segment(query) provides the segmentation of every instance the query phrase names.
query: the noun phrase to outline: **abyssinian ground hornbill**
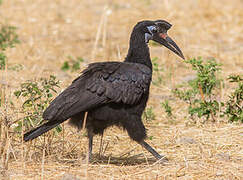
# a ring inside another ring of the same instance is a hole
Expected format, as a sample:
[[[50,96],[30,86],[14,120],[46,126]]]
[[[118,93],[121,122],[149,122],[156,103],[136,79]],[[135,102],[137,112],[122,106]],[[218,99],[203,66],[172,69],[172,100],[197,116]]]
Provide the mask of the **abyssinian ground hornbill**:
[[[133,29],[130,39],[130,45],[127,56],[124,62],[100,62],[90,64],[82,73],[79,77],[74,80],[70,86],[66,88],[63,92],[52,101],[48,108],[44,111],[43,118],[49,121],[44,124],[24,134],[24,140],[27,141],[34,139],[70,118],[70,124],[71,124],[81,129],[84,121],[85,112],[88,112],[85,126],[88,132],[89,144],[89,159],[91,159],[92,152],[93,136],[97,134],[103,135],[104,130],[109,126],[116,125],[124,128],[128,133],[131,139],[137,142],[150,152],[157,160],[162,158],[151,146],[144,141],[146,137],[146,130],[142,121],[141,117],[146,105],[149,95],[149,91],[152,75],[152,66],[149,49],[147,43],[152,40],[163,45],[184,59],[183,53],[172,39],[167,34],[167,30],[171,29],[171,24],[163,20],[150,21],[146,20],[137,23]]]

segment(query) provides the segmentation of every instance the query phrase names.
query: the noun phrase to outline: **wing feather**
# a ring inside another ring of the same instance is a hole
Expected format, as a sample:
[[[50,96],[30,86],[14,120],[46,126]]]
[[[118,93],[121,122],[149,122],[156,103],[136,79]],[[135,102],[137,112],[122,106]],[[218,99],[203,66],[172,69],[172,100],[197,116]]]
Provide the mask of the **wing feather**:
[[[67,119],[76,114],[81,112],[88,111],[93,108],[97,107],[103,104],[112,102],[132,105],[138,103],[144,93],[148,93],[151,79],[151,75],[152,73],[150,69],[144,65],[131,63],[119,62],[105,62],[101,63],[94,63],[89,65],[82,73],[82,75],[75,79],[70,86],[66,89],[58,96],[52,101],[50,105],[45,111],[43,115],[43,118],[50,121],[55,120],[62,120]]]

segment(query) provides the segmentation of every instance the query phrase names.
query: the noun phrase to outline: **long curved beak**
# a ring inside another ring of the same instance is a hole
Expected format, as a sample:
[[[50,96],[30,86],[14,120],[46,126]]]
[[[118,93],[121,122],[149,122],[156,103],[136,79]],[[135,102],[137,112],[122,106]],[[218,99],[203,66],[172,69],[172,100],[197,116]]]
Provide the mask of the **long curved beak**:
[[[183,59],[185,59],[183,54],[179,47],[177,45],[167,34],[168,33],[156,33],[158,34],[154,34],[152,38],[152,40],[153,40],[166,47],[172,51],[176,54]]]

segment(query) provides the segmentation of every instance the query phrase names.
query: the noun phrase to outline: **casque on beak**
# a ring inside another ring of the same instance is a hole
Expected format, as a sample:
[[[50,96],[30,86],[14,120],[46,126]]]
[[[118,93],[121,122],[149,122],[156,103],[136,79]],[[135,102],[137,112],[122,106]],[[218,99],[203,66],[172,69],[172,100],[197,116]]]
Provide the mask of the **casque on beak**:
[[[159,33],[154,33],[152,37],[152,41],[153,40],[166,47],[172,51],[183,59],[185,59],[183,54],[182,52],[175,42],[168,36],[166,32],[157,32]]]

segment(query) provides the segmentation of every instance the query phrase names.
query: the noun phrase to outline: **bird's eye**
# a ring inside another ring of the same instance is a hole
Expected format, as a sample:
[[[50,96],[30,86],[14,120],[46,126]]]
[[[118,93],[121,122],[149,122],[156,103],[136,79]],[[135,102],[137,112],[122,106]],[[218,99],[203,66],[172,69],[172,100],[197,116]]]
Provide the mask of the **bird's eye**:
[[[151,30],[154,34],[155,33],[157,32],[157,28],[153,26]]]
[[[148,26],[147,28],[151,34],[154,33],[158,32],[157,31],[157,27],[155,26]]]

